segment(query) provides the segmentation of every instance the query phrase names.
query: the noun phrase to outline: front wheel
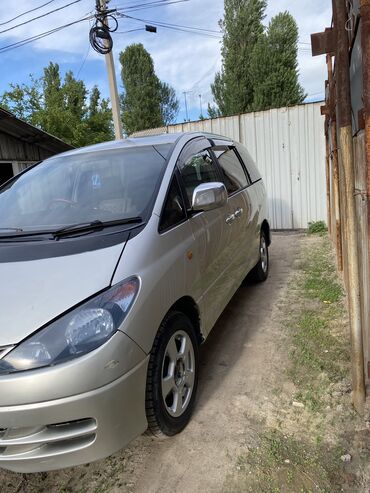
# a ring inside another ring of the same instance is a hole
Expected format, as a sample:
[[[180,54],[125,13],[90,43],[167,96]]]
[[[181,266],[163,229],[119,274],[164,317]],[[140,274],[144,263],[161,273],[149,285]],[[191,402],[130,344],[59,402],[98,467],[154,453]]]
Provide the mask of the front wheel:
[[[253,281],[258,282],[264,282],[268,278],[269,270],[269,258],[268,245],[265,231],[261,231],[260,240],[260,257],[258,262],[251,272],[250,277]]]
[[[189,422],[194,405],[198,381],[198,364],[199,358],[197,341],[194,329],[188,317],[179,312],[172,312],[166,316],[159,329],[153,345],[148,367],[146,394],[146,409],[148,424],[148,431],[155,436],[172,436],[182,431]]]

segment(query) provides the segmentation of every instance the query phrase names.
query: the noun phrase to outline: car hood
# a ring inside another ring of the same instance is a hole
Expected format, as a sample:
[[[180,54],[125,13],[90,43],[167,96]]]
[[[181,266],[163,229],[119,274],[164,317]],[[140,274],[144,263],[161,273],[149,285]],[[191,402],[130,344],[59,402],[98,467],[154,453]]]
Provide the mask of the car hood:
[[[0,263],[0,347],[18,343],[38,329],[74,306],[110,285],[114,271],[125,243],[121,243],[110,247],[72,255],[28,261]]]

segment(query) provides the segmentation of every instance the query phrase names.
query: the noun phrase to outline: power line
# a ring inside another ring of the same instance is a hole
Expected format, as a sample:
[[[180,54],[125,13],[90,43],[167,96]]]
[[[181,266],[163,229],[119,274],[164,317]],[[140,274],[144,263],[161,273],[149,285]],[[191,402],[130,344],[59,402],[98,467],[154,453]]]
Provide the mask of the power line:
[[[81,65],[77,73],[76,78],[77,80],[87,60],[90,50],[91,46],[89,42],[88,49]]]
[[[40,9],[54,2],[56,0],[49,0],[49,1],[41,5],[30,10],[24,12],[6,21],[0,23],[0,26],[10,23],[19,18],[30,13]]]
[[[19,47],[25,45],[43,38],[61,30],[94,17],[95,16],[89,16],[83,18],[61,26],[55,28],[22,40],[5,46],[0,47],[0,53],[3,53]]]
[[[149,6],[153,4],[162,4],[167,2],[171,0],[154,0],[144,3],[140,3],[138,4],[134,2],[131,2],[131,5],[118,5],[114,7],[117,9],[121,8],[123,9],[127,9]]]
[[[163,23],[163,22],[144,19],[137,18],[126,14],[121,14],[121,17],[127,18],[133,20],[145,23],[149,23],[155,26],[161,27],[165,29],[175,30],[176,31],[196,34],[217,39],[221,39],[222,37],[221,33],[219,32],[202,28],[181,25],[168,23]]]
[[[189,29],[207,32],[209,33],[222,34],[222,33],[223,32],[219,31],[208,29],[192,26],[183,25],[171,23],[163,22],[164,21],[159,21],[160,24],[169,26],[174,27],[184,28]],[[146,22],[155,23],[156,21],[143,20]],[[136,17],[135,20],[137,20]]]
[[[116,31],[116,34],[125,34],[138,31],[145,31],[145,28],[135,28],[137,29],[133,29],[125,31]]]
[[[91,45],[90,42],[89,42],[87,51],[85,56],[79,69],[77,73],[76,79],[78,79],[79,76],[87,60],[88,56],[90,52]],[[89,19],[90,28],[91,26],[90,20]]]
[[[179,3],[178,1],[174,0],[154,0],[149,2],[143,3],[138,3],[140,4],[135,3],[130,5],[119,5],[115,7],[117,10],[121,9],[126,10],[130,10],[134,9],[135,10],[150,8],[158,6],[164,6],[168,4],[175,3]],[[188,0],[180,0],[183,1],[190,1]]]
[[[190,0],[174,0],[170,1],[166,0],[156,2],[152,2],[152,4],[146,4],[142,6],[123,7],[119,7],[118,6],[117,11],[122,10],[131,12],[141,10],[152,8],[165,6],[173,4],[181,3],[189,1]]]
[[[154,26],[146,25],[146,26],[142,28],[138,28],[125,31],[115,31],[120,34],[124,34],[133,32],[138,31],[144,31],[153,33],[157,33],[157,28]]]
[[[162,25],[158,23],[157,24],[158,26],[164,29],[168,29],[180,32],[190,33],[199,35],[204,36],[215,39],[222,39],[222,36],[219,36],[212,34],[189,29],[185,29],[171,26],[166,25]]]
[[[178,28],[174,27],[161,25],[160,23],[155,23],[154,25],[159,28],[173,30],[178,32],[182,32],[190,34],[194,34],[204,36],[215,39],[222,39],[221,37],[214,35],[202,32],[195,31]],[[145,30],[143,29],[132,29],[134,30],[126,31],[117,31],[118,35],[123,33],[136,31],[141,30]]]
[[[74,0],[74,1],[70,3],[53,10],[36,17],[30,19],[26,21],[16,25],[8,28],[2,31],[0,31],[0,34],[2,34],[9,31],[21,26],[25,25],[31,22],[47,16],[55,12],[59,11],[68,7],[72,5],[80,2],[82,0]]]

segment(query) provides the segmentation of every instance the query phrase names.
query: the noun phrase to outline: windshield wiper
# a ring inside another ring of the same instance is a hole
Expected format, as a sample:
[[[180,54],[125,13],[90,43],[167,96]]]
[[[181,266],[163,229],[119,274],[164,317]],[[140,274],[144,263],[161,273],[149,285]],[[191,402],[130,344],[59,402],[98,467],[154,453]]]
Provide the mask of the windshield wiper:
[[[137,216],[137,217],[126,218],[108,221],[103,221],[97,220],[87,223],[79,223],[70,225],[66,227],[60,229],[51,233],[55,238],[59,238],[71,234],[82,233],[91,231],[95,231],[107,227],[119,225],[132,224],[144,222],[143,221],[142,217]]]

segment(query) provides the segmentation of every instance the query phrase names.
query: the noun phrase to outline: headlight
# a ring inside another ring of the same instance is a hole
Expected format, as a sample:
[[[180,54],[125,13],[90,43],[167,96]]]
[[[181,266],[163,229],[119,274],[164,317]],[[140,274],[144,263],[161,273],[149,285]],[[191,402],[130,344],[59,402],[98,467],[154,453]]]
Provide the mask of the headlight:
[[[95,349],[105,343],[118,329],[132,305],[134,301],[139,288],[139,282],[138,278],[132,278],[113,287],[64,315],[24,341],[0,360],[0,374],[9,373],[59,364],[83,355]]]

